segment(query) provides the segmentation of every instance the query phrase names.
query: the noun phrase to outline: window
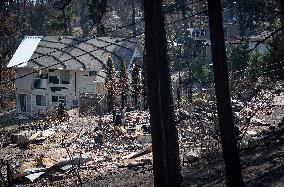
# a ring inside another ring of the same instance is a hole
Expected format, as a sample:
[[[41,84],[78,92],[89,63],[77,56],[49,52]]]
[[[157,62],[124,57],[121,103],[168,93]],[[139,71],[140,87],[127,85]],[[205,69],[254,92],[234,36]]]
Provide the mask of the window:
[[[60,71],[60,83],[63,84],[70,84],[70,71],[66,70],[62,70],[64,71]]]
[[[78,106],[79,104],[79,100],[73,100],[73,106]]]
[[[46,89],[47,87],[47,81],[48,77],[47,73],[46,73],[39,69],[33,71],[35,72],[33,73],[34,77],[33,87],[36,89]]]
[[[58,102],[58,96],[52,96],[52,102]]]
[[[66,101],[66,97],[64,96],[52,96],[52,102],[59,103],[63,103],[64,105]]]
[[[55,84],[59,84],[59,79],[55,76],[49,76],[49,81],[50,85],[51,83]]]
[[[46,89],[47,87],[47,79],[45,79],[35,78],[34,81],[34,88],[37,89]]]
[[[65,96],[59,96],[58,102],[60,103],[64,103],[65,105]]]
[[[36,95],[36,105],[39,106],[46,106],[46,97],[43,95]]]
[[[31,112],[31,95],[24,94],[20,94],[18,95],[19,109],[18,107],[19,112]]]
[[[97,76],[97,71],[89,71],[89,76]]]

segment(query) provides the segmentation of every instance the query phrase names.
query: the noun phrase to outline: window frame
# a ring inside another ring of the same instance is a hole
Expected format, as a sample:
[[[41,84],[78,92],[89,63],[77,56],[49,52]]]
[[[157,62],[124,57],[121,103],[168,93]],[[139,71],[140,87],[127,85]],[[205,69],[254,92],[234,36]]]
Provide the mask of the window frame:
[[[71,81],[71,71],[69,70],[59,70],[59,84],[62,85],[70,85]],[[69,83],[62,83],[62,74],[63,72],[66,73],[70,74],[68,75],[69,77],[69,81],[65,81]]]
[[[95,77],[99,74],[98,73],[97,71],[89,71],[89,72],[88,76],[91,77]]]
[[[46,95],[37,95],[39,94],[35,95],[35,100],[36,106],[46,106],[47,104],[46,98],[47,100]],[[38,99],[37,97],[40,96],[44,97],[43,100],[39,100],[42,101],[44,101],[44,104],[40,103],[40,104],[37,103]]]
[[[66,99],[67,101],[66,97],[67,99],[66,95],[52,95],[52,103],[58,103],[59,104],[62,100],[63,102],[63,104],[66,105]],[[53,101],[53,97],[57,97],[57,101]]]

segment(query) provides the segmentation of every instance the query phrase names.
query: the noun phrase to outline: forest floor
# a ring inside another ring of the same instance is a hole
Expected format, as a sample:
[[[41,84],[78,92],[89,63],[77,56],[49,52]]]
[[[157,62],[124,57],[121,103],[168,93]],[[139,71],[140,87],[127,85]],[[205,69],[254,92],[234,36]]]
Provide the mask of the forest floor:
[[[2,118],[0,133],[0,155],[1,161],[8,161],[13,174],[15,185],[19,187],[56,186],[153,186],[153,179],[151,155],[151,141],[149,129],[149,113],[145,111],[131,111],[126,113],[126,125],[122,127],[115,127],[112,123],[112,115],[93,116],[95,115],[77,116],[78,111],[68,111],[69,117],[62,121],[52,118],[31,121],[13,120],[13,114],[5,114]],[[232,104],[234,113],[235,123],[239,130],[241,151],[241,161],[243,169],[243,175],[246,186],[284,186],[284,107],[281,99],[284,94],[283,83],[271,83],[272,86],[261,87],[247,102],[240,99],[233,99]],[[178,125],[181,161],[183,180],[183,186],[225,186],[224,166],[218,136],[218,124],[215,98],[205,98],[194,101],[194,106],[188,110],[176,110]],[[1,175],[6,179],[6,167],[0,164]]]

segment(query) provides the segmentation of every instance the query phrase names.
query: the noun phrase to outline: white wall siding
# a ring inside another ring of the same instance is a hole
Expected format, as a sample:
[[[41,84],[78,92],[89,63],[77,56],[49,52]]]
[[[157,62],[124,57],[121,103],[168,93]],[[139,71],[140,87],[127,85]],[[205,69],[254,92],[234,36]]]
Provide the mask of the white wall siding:
[[[50,109],[51,109],[59,104],[59,102],[52,102],[52,96],[65,96],[65,106],[68,110],[75,106],[73,101],[79,101],[80,94],[86,93],[93,94],[103,94],[105,93],[103,84],[102,79],[100,79],[95,76],[89,76],[89,71],[70,71],[70,84],[61,84],[60,75],[61,70],[52,70],[48,72],[48,78],[49,76],[48,83],[46,89],[37,89],[33,87],[34,81],[34,77],[32,74],[23,78],[16,80],[16,91],[17,95],[20,94],[26,94],[31,95],[31,108],[33,116],[39,114],[37,113],[42,113]],[[46,106],[38,106],[36,103],[36,95],[42,95],[46,97]],[[17,69],[16,78],[29,73],[32,73],[32,69],[21,68]],[[49,83],[51,82],[50,77],[55,77],[59,79],[59,84]],[[17,103],[17,109],[19,109],[19,100]]]

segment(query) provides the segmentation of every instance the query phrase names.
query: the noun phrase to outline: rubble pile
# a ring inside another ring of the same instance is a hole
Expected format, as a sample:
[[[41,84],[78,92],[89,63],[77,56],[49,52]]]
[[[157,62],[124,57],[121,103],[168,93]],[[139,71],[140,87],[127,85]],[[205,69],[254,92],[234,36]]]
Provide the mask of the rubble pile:
[[[241,140],[244,145],[250,144],[251,140],[256,140],[261,138],[265,133],[278,130],[283,127],[284,107],[284,91],[283,86],[281,82],[277,82],[272,85],[267,85],[264,89],[260,89],[258,93],[248,102],[245,105],[239,112],[235,112],[238,122],[238,126],[241,132]]]
[[[138,111],[126,112],[125,126],[115,126],[112,121],[112,115],[79,117],[70,115],[66,121],[53,120],[47,121],[41,120],[27,124],[21,125],[19,127],[15,126],[3,129],[1,133],[1,146],[0,155],[3,160],[8,160],[14,173],[13,179],[22,183],[28,179],[31,183],[47,175],[54,177],[67,175],[79,162],[82,166],[86,161],[86,165],[79,168],[83,168],[81,176],[87,176],[116,171],[120,168],[131,167],[137,167],[147,165],[151,165],[151,137],[149,133],[149,116],[148,112]]]
[[[0,154],[2,160],[8,161],[15,181],[24,185],[32,185],[45,180],[51,182],[51,179],[58,182],[64,180],[64,185],[80,183],[112,173],[122,173],[128,170],[139,170],[139,173],[146,173],[151,176],[152,161],[150,117],[148,111],[129,111],[125,113],[125,118],[121,121],[122,125],[116,125],[113,118],[113,114],[105,115],[97,115],[79,116],[78,110],[68,111],[64,119],[56,119],[56,115],[47,118],[0,129]],[[244,100],[232,99],[232,105],[235,123],[237,127],[236,131],[240,136],[241,146],[247,146],[253,141],[260,139],[265,132],[274,131],[283,127],[284,121],[284,90],[281,82],[273,85],[260,88],[250,100]],[[191,162],[203,156],[216,151],[220,151],[219,132],[216,101],[213,96],[194,100],[189,110],[179,109],[175,111],[176,116],[182,162]],[[0,167],[0,174],[3,173]]]

